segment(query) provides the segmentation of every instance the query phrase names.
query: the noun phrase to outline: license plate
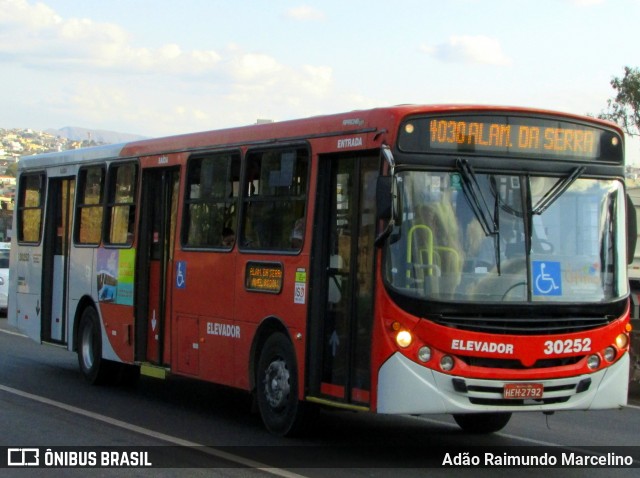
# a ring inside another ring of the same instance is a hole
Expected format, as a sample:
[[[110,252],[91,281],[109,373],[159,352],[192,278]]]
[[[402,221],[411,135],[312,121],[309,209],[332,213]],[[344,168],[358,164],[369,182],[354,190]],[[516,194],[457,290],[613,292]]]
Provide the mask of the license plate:
[[[544,388],[542,383],[509,383],[504,385],[503,394],[503,398],[508,399],[541,399],[543,396]]]

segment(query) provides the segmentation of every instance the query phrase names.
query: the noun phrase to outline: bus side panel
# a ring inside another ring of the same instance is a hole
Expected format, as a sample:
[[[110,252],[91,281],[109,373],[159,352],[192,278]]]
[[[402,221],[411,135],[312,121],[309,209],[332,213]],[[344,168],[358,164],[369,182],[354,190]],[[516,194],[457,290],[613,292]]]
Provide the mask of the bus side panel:
[[[100,303],[100,314],[102,318],[106,338],[109,342],[115,354],[120,361],[132,363],[134,359],[133,338],[133,325],[134,321],[133,314],[133,307],[123,305],[107,303]]]
[[[204,252],[176,251],[174,259],[174,268],[180,268],[180,279],[176,273],[172,283],[172,318],[175,322],[172,328],[172,360],[174,372],[226,385],[233,385],[236,379],[230,359],[233,355],[237,342],[243,338],[243,333],[237,327],[234,308],[235,298],[235,266],[236,258],[235,253],[210,251]]]
[[[68,346],[70,350],[74,350],[75,346],[74,333],[78,313],[77,308],[83,296],[89,292],[93,299],[96,292],[92,289],[90,279],[93,274],[94,248],[76,248],[72,247],[69,252],[69,282],[68,293],[69,297],[68,306]]]
[[[204,379],[227,385],[235,385],[235,371],[229,360],[234,354],[237,342],[242,339],[241,327],[235,321],[231,320],[212,317],[200,317],[198,326],[199,328],[201,363],[199,372]],[[187,357],[189,344],[184,344],[182,352],[182,360]]]
[[[80,317],[81,311],[76,310],[82,299],[88,295],[95,306],[101,320],[102,342],[102,357],[110,360],[122,361],[123,359],[114,349],[111,342],[121,340],[120,331],[116,335],[117,339],[112,339],[113,329],[107,330],[105,326],[105,318],[103,309],[98,301],[98,285],[96,264],[98,248],[84,248],[72,247],[70,251],[69,272],[69,302],[68,315],[69,319],[68,336],[69,349],[74,350],[74,332],[76,328],[75,320]]]
[[[10,294],[9,303],[9,322],[37,342],[41,342],[41,318],[40,313],[41,309],[42,279],[42,247],[32,247],[18,246],[13,249],[11,255],[15,254],[11,261],[13,267],[11,271],[11,290],[16,292]]]
[[[308,288],[308,281],[302,282],[302,278],[309,275],[309,258],[306,253],[295,256],[257,256],[241,255],[236,282],[237,292],[237,315],[243,339],[237,342],[234,365],[235,371],[235,386],[246,389],[250,386],[250,378],[247,373],[250,369],[251,349],[255,333],[262,322],[267,319],[273,318],[281,322],[286,328],[296,355],[300,384],[305,383],[304,378],[306,331],[307,298],[300,295],[302,288]],[[259,292],[247,290],[246,285],[247,264],[251,262],[264,263],[274,262],[283,264],[282,290],[278,293]],[[305,388],[301,385],[299,391],[302,397]]]

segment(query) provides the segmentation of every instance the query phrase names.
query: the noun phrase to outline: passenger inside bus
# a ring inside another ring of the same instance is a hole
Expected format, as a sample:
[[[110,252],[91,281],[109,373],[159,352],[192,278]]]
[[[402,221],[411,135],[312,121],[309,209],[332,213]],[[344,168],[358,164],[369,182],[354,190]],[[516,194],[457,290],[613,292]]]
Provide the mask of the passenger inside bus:
[[[222,245],[229,248],[233,247],[233,246],[235,242],[235,235],[234,231],[230,228],[226,226],[223,230],[222,235]]]
[[[294,226],[291,232],[291,248],[298,250],[302,248],[304,237],[304,218],[300,218],[294,222]]]

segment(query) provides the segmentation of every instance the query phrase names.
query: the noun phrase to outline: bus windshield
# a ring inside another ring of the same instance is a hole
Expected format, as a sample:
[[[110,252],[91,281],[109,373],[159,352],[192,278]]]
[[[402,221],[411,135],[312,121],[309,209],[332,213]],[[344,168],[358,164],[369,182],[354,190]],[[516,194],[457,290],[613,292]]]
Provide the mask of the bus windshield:
[[[628,286],[624,279],[625,257],[620,251],[624,251],[624,196],[622,183],[618,180],[582,178],[579,171],[570,172],[566,177],[531,175],[477,174],[462,170],[445,172],[423,171],[403,171],[398,173],[399,193],[402,199],[402,221],[389,238],[386,254],[385,273],[387,284],[401,294],[438,301],[497,302],[532,302],[597,303],[611,301],[626,295]]]

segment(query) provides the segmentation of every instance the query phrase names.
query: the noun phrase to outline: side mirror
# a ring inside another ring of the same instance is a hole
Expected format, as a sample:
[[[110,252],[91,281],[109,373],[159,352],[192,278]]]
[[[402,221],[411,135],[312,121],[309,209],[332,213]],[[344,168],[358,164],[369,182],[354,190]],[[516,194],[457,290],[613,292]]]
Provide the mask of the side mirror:
[[[389,167],[389,175],[385,176],[379,176],[376,185],[376,209],[377,219],[383,221],[387,222],[385,230],[376,237],[375,244],[379,248],[393,231],[394,227],[400,225],[401,219],[398,189],[398,178],[395,174],[395,160],[391,151],[388,145],[383,145],[381,149],[381,156],[387,163]]]
[[[633,262],[636,248],[637,238],[637,223],[636,208],[628,193],[626,196],[626,209],[627,215],[626,222],[627,226],[626,230],[627,240],[627,264],[631,264]]]

